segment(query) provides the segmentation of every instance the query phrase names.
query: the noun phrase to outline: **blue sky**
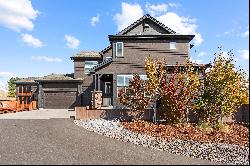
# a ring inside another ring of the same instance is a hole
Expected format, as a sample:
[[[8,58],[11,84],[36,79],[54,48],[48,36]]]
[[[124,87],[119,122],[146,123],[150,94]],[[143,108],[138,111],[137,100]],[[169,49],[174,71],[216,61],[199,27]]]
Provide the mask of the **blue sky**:
[[[33,76],[43,76],[52,73],[73,73],[73,64],[70,58],[73,54],[82,50],[92,50],[99,51],[109,45],[108,35],[116,33],[138,19],[144,14],[150,14],[178,33],[187,34],[195,34],[196,38],[192,41],[195,45],[190,51],[190,55],[193,61],[200,63],[209,63],[213,58],[218,46],[222,45],[225,52],[233,49],[237,66],[241,66],[248,74],[249,62],[249,0],[204,0],[200,1],[196,0],[175,1],[161,0],[136,0],[130,1],[108,0],[104,1],[98,0],[37,0],[0,0],[0,82],[2,85],[12,76],[24,77]]]

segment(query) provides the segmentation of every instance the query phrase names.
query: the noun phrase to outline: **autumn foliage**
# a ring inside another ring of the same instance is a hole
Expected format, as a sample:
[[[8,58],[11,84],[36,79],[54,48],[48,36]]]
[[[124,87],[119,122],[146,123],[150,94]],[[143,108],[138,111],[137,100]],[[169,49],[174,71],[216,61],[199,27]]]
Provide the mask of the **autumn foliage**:
[[[184,65],[182,69],[178,64],[176,64],[172,73],[163,79],[162,83],[161,100],[161,108],[159,109],[163,110],[165,116],[164,117],[170,122],[176,123],[183,122],[187,122],[188,118],[189,112],[191,112],[194,105],[194,101],[198,98],[199,94],[199,91],[201,87],[201,82],[200,82],[198,69],[195,69],[195,68],[188,59]]]
[[[194,113],[199,117],[201,122],[205,122],[210,124],[216,122],[223,117],[233,115],[242,104],[249,100],[248,98],[245,75],[241,70],[236,69],[233,63],[233,53],[228,51],[228,57],[223,56],[223,53],[220,48],[219,53],[215,54],[215,58],[211,66],[208,68],[209,72],[205,72],[205,68],[203,64],[202,66],[194,65],[188,58],[185,64],[177,64],[171,68],[168,67],[167,62],[163,59],[152,59],[152,57],[147,57],[145,67],[147,76],[147,80],[146,82],[140,79],[139,75],[134,75],[133,79],[132,79],[126,92],[124,89],[120,91],[120,102],[133,110],[142,110],[148,107],[149,105],[158,101],[159,109],[166,120],[172,123],[181,123],[189,121],[188,117],[190,113]],[[145,98],[145,93],[148,94]]]
[[[248,98],[245,73],[240,70],[236,69],[233,63],[233,55],[232,51],[229,51],[226,56],[224,54],[220,48],[219,52],[215,54],[215,57],[212,66],[207,70],[210,71],[206,73],[204,79],[204,87],[201,91],[201,94],[199,100],[197,100],[197,105],[199,112],[200,110],[199,114],[203,121],[211,123],[217,123],[220,119],[222,122],[222,117],[227,116],[233,115],[237,110]]]
[[[132,79],[129,81],[129,85],[126,89],[124,88],[120,90],[118,95],[120,103],[126,106],[132,110],[132,111],[137,112],[139,111],[139,115],[135,115],[136,118],[140,118],[140,116],[145,108],[148,107],[150,100],[150,98],[146,98],[145,95],[145,81],[141,79],[139,75],[138,74],[134,74]]]

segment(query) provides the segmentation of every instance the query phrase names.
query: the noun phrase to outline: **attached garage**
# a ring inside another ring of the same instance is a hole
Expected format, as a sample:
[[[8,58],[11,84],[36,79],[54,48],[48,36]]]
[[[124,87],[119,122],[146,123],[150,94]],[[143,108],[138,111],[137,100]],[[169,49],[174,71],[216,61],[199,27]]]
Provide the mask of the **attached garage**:
[[[68,77],[59,75],[49,75],[49,78],[48,76],[43,78],[44,79],[37,80],[39,88],[38,102],[38,106],[39,108],[50,109],[72,109],[79,104],[82,90],[82,84],[83,80],[75,79]]]
[[[49,91],[44,93],[44,108],[49,109],[58,109],[73,108],[76,104],[77,96],[77,92],[59,92],[61,91],[53,92],[49,92]]]

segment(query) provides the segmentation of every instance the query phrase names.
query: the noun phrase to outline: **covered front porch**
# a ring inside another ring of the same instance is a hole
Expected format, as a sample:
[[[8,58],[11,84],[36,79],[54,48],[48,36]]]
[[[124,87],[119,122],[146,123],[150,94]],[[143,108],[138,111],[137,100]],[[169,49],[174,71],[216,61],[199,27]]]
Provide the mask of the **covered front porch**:
[[[114,88],[113,84],[114,80],[114,74],[94,74],[94,91],[92,91],[92,99],[91,104],[92,102],[92,107],[97,108],[113,108],[114,100]]]

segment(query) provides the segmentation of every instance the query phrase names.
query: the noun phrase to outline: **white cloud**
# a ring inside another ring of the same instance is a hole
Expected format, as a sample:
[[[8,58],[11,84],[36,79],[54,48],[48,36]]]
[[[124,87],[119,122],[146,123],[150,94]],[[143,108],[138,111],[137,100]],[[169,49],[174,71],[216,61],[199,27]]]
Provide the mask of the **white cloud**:
[[[32,30],[34,27],[34,25],[32,21],[35,20],[35,19],[39,13],[39,11],[34,9],[32,5],[30,0],[0,0],[0,24],[8,28],[18,32],[20,31],[20,29]]]
[[[146,10],[152,14],[157,15],[159,15],[155,18],[173,30],[180,34],[187,34],[195,35],[194,39],[194,43],[197,47],[198,46],[203,42],[203,38],[199,32],[197,32],[197,28],[196,19],[180,16],[177,14],[173,12],[167,12],[167,10],[168,6],[175,7],[177,7],[177,4],[172,3],[171,5],[162,3],[163,4],[154,4],[146,3]],[[142,17],[144,12],[139,4],[131,4],[123,2],[121,5],[122,5],[122,9],[121,13],[117,13],[114,17],[114,19],[118,27],[118,31],[122,30],[141,17]]]
[[[249,37],[249,27],[245,32],[240,35],[243,37]]]
[[[136,4],[131,4],[123,2],[122,1],[121,7],[122,5],[122,9],[121,13],[117,13],[113,18],[116,23],[118,27],[118,31],[120,31],[122,30],[137,20],[141,17],[143,16],[143,11],[140,5],[135,3]]]
[[[161,14],[162,14],[162,13],[167,11],[168,5],[164,3],[160,4],[151,5],[151,4],[147,2],[145,6],[147,11],[147,13],[148,11],[150,15],[155,16]]]
[[[14,74],[10,72],[1,72],[0,70],[0,78],[9,78],[14,77]]]
[[[46,56],[32,56],[32,58],[31,56],[32,60],[39,61],[54,62],[60,62],[63,60],[59,58],[55,58]]]
[[[240,50],[238,51],[241,57],[245,60],[249,60],[249,50]]]
[[[67,41],[66,45],[70,48],[75,49],[77,49],[80,44],[80,42],[77,38],[73,37],[75,36],[65,35],[65,40]]]
[[[203,39],[200,33],[198,32],[197,31],[196,19],[194,19],[186,17],[180,16],[177,14],[173,12],[168,12],[156,18],[157,19],[164,24],[173,30],[180,34],[191,34],[195,35],[194,42],[195,45],[198,46],[203,42]]]
[[[0,98],[3,98],[3,96],[6,96],[8,91],[7,81],[0,81]],[[3,95],[3,93],[4,93],[4,94]]]
[[[203,52],[199,52],[197,56],[200,57],[201,57],[207,54],[206,52],[202,51]]]
[[[91,26],[94,26],[92,27],[96,26],[96,25],[99,21],[100,15],[98,13],[97,16],[92,17],[91,20]]]
[[[181,5],[178,3],[168,3],[168,6],[171,7],[175,7],[175,8]]]
[[[243,33],[242,30],[243,29],[242,26],[237,26],[239,27],[235,27],[231,29],[220,34],[215,35],[218,37],[225,36],[231,35],[229,36],[244,37],[249,37],[249,27],[248,25]]]
[[[155,4],[151,4],[148,2],[147,1],[145,7],[147,12],[154,17],[157,16],[158,16],[167,12],[168,8],[176,8],[181,5],[178,3],[165,3]]]
[[[29,34],[21,34],[21,39],[22,37],[23,42],[27,43],[29,46],[36,47],[42,47],[43,45],[43,43],[38,39]]]

